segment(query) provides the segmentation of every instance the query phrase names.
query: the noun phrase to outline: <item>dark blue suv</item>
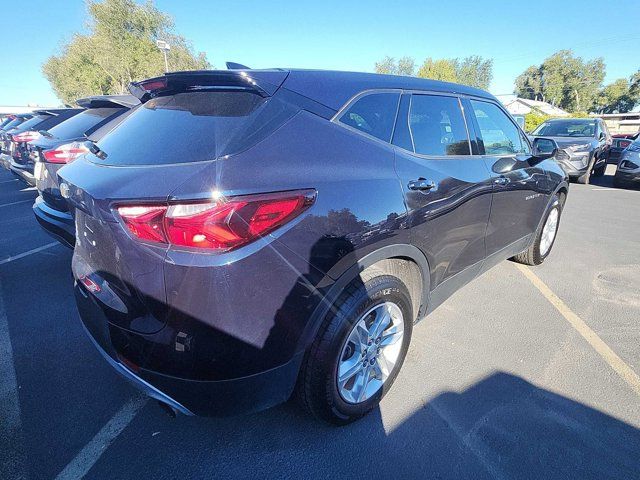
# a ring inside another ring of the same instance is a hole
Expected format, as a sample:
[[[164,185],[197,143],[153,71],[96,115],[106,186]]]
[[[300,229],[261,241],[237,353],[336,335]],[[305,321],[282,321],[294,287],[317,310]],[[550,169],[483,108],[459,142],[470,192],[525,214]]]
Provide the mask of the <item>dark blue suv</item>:
[[[151,396],[186,414],[223,415],[260,410],[287,400],[294,393],[311,413],[332,423],[345,424],[372,410],[392,385],[405,358],[414,324],[465,284],[499,262],[512,257],[527,264],[540,264],[551,251],[568,188],[567,176],[553,160],[555,141],[541,138],[532,143],[495,98],[486,92],[459,85],[415,78],[356,73],[275,69],[179,72],[133,84],[130,90],[144,102],[86,154],[60,171],[60,190],[74,210],[77,236],[72,265],[82,323],[100,351],[117,370]]]

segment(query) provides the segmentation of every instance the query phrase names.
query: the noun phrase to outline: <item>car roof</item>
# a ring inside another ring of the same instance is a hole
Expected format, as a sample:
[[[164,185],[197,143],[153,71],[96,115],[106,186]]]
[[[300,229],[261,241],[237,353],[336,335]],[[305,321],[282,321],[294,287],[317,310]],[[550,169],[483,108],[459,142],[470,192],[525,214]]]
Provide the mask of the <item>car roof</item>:
[[[336,71],[292,69],[282,85],[287,89],[311,98],[333,109],[337,110],[352,98],[363,91],[377,89],[398,89],[460,94],[481,97],[496,100],[492,95],[485,91],[475,88],[458,84],[409,76],[386,75],[371,73]],[[252,73],[249,69],[246,73]]]
[[[272,68],[268,69],[203,70],[197,71],[168,72],[165,78],[174,79],[202,76],[216,76],[222,78],[242,77],[270,94],[274,93],[281,87],[311,99],[334,110],[338,110],[352,98],[363,91],[383,89],[399,89],[460,94],[480,97],[497,101],[494,96],[485,91],[475,88],[458,84],[409,76],[386,75],[373,73],[321,70],[291,69]],[[140,83],[156,80],[152,79]]]
[[[549,119],[545,121],[548,123],[565,121],[580,122],[592,122],[601,119],[595,118],[586,118],[562,117],[564,118],[559,118]]]

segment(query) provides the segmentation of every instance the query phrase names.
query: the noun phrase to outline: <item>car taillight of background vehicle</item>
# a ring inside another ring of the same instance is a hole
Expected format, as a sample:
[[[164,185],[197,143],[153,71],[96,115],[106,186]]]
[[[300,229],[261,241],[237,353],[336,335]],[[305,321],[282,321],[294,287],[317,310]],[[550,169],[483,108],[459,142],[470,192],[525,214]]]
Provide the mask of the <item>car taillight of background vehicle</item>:
[[[167,205],[149,204],[119,206],[117,210],[129,232],[137,238],[147,242],[208,250],[218,252],[226,252],[240,247],[270,233],[281,226],[297,217],[314,203],[317,194],[312,190],[292,192],[284,192],[272,194],[244,196],[204,203],[184,203]]]
[[[57,164],[66,164],[72,162],[82,155],[89,152],[89,150],[83,143],[77,142],[72,142],[74,143],[65,144],[53,149],[44,151],[43,154],[45,162]]]
[[[18,134],[12,135],[12,140],[16,143],[24,143],[32,141],[40,138],[41,134],[36,131],[26,131]]]
[[[625,148],[629,146],[632,142],[627,140],[623,140],[618,142],[620,148]]]

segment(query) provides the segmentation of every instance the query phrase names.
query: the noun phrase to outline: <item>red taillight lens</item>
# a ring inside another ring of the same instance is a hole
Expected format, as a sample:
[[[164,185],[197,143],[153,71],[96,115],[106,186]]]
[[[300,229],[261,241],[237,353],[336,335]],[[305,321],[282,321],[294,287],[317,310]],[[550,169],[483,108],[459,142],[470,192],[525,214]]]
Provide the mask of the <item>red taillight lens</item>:
[[[231,250],[247,244],[269,233],[296,217],[314,203],[315,192],[306,191],[241,197],[214,203],[173,204],[168,206],[118,206],[118,212],[128,229],[133,235],[142,240],[185,247],[199,248],[221,252]]]
[[[77,159],[80,156],[88,152],[88,148],[83,144],[78,142],[72,142],[74,143],[65,144],[54,149],[44,151],[43,154],[45,161],[49,163],[65,164],[70,163]]]
[[[167,79],[163,78],[158,79],[152,79],[148,81],[139,82],[139,86],[145,90],[145,91],[150,92],[163,89],[167,87]]]
[[[619,141],[619,145],[621,148],[625,148],[629,146],[632,142],[630,141]]]
[[[39,132],[35,131],[27,131],[23,132],[20,132],[22,133],[12,135],[12,137],[13,141],[17,143],[28,142],[38,139],[41,136]]]
[[[143,240],[154,242],[166,243],[166,238],[163,226],[163,220],[167,207],[165,206],[124,206],[117,209],[129,231],[137,237]]]

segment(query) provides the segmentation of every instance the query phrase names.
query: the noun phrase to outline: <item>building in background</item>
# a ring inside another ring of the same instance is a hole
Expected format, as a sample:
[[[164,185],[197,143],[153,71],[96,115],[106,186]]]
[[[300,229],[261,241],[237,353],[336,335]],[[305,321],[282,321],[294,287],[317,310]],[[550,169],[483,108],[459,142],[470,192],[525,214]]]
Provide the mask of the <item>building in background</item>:
[[[533,112],[556,117],[566,117],[570,115],[569,113],[558,107],[556,107],[546,102],[532,100],[516,97],[513,95],[496,96],[503,104],[508,111],[513,115],[526,115]]]
[[[640,111],[633,112],[608,114],[601,114],[596,117],[602,118],[605,122],[608,128],[612,134],[630,134],[640,131]]]

